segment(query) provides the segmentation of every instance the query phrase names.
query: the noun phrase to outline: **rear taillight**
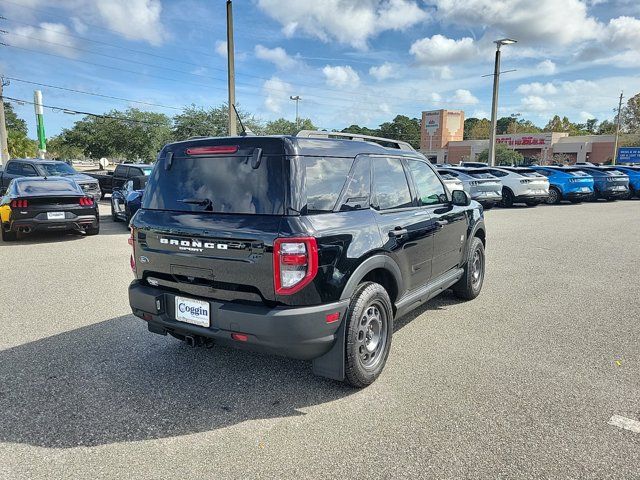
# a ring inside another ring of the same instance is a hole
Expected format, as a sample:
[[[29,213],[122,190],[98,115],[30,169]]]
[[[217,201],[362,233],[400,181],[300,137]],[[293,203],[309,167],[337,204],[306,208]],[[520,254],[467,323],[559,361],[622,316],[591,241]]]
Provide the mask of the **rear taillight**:
[[[81,197],[79,200],[79,204],[82,206],[93,206],[94,203],[92,198],[90,197]]]
[[[312,237],[302,237],[298,238],[279,238],[274,241],[274,282],[276,294],[283,295],[288,295],[297,292],[310,283],[317,273],[318,267],[318,251],[316,239]]]
[[[10,207],[13,208],[27,208],[28,206],[28,201],[26,200],[12,200],[10,203]]]
[[[237,152],[239,148],[237,145],[219,145],[217,146],[212,146],[192,147],[186,149],[186,155],[199,155],[232,154]]]
[[[522,184],[527,184],[532,182],[532,180],[526,179],[521,179],[520,182]]]
[[[130,230],[130,236],[128,240],[129,245],[131,245],[132,249],[131,255],[130,258],[130,264],[131,270],[135,273],[136,269],[135,254],[135,231],[133,227],[131,227]]]

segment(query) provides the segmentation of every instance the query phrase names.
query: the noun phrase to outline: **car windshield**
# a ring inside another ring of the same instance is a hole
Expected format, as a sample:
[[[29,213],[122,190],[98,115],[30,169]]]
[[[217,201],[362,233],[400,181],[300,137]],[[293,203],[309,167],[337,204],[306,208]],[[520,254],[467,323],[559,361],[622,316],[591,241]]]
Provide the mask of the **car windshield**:
[[[72,167],[65,163],[61,162],[59,163],[44,163],[40,164],[41,168],[45,171],[46,176],[58,176],[73,175],[77,173]]]

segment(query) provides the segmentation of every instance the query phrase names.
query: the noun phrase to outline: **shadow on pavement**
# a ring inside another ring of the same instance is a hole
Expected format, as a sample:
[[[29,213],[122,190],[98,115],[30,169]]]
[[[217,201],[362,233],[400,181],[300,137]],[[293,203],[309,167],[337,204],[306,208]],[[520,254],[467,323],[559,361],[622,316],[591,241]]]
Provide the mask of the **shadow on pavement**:
[[[143,322],[131,316],[124,316],[8,349],[0,352],[0,441],[55,448],[68,448],[80,445],[90,446],[177,436],[218,429],[248,420],[304,415],[299,409],[341,398],[357,391],[342,384],[313,376],[309,363],[219,347],[210,349],[189,347],[175,339],[148,333]]]

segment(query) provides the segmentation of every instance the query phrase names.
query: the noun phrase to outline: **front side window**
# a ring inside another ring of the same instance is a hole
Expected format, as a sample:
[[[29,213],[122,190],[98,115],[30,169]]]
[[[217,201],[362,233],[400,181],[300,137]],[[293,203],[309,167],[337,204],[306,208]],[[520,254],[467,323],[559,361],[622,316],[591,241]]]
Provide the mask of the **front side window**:
[[[22,166],[23,164],[19,162],[12,162],[7,166],[5,174],[9,174],[16,175],[21,175],[22,173]]]
[[[401,160],[397,158],[373,158],[374,174],[374,197],[373,206],[380,210],[408,207],[412,206],[411,194],[408,185],[407,180]]]
[[[444,187],[435,173],[426,163],[416,160],[408,160],[409,169],[412,173],[415,182],[419,204],[422,206],[438,204],[446,202],[447,198]]]

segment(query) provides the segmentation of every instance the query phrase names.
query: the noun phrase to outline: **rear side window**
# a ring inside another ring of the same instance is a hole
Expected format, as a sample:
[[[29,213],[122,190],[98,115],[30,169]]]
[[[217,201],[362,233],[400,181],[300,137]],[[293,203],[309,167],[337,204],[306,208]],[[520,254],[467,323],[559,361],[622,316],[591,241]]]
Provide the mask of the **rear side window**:
[[[305,171],[305,182],[306,204],[303,213],[308,213],[329,212],[333,211],[347,178],[353,162],[353,158],[319,157],[303,157],[303,163]]]
[[[264,156],[256,169],[252,167],[251,156],[217,156],[196,156],[174,157],[171,163],[171,168],[167,169],[166,158],[158,167],[149,178],[145,192],[143,205],[144,209],[237,214],[284,214],[283,156]]]
[[[6,174],[19,175],[23,174],[22,173],[22,165],[24,164],[17,162],[10,162],[5,171]]]
[[[129,168],[130,167],[118,165],[120,166],[117,166],[114,172],[114,175],[118,176],[125,177],[128,175]]]
[[[377,157],[373,159],[374,175],[374,199],[373,204],[376,209],[383,210],[413,206],[407,180],[401,160],[397,158],[379,158]]]
[[[370,202],[370,158],[366,157],[361,157],[356,160],[353,166],[348,179],[348,184],[345,191],[340,208],[340,210],[352,210],[369,208]]]

